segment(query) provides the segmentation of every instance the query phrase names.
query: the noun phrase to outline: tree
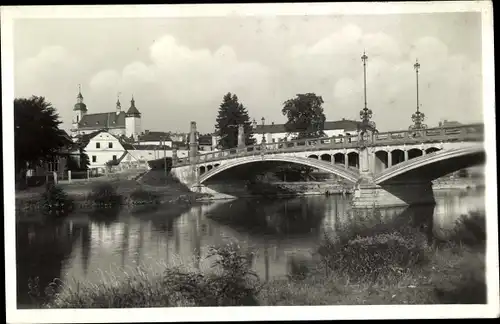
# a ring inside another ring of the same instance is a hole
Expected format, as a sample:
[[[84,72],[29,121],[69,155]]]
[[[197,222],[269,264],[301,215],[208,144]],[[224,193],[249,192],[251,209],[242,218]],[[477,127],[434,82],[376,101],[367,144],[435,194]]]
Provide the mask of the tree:
[[[224,149],[233,148],[237,146],[238,142],[238,125],[244,124],[245,140],[245,145],[252,145],[256,142],[253,137],[253,130],[247,110],[238,100],[237,96],[228,92],[223,98],[221,105],[220,105],[215,127],[216,131],[216,135],[220,138],[218,144]]]
[[[66,138],[64,131],[58,128],[60,124],[59,117],[51,103],[46,101],[44,97],[33,96],[30,98],[18,98],[14,100],[14,121],[15,127],[14,132],[15,162],[16,174],[23,177],[28,164],[36,164],[41,160],[54,158],[60,148],[70,144],[70,140]]]
[[[285,124],[285,129],[290,133],[297,133],[297,139],[306,138],[312,138],[324,136],[323,129],[326,118],[323,111],[322,105],[324,102],[321,96],[318,96],[313,93],[308,93],[304,94],[297,94],[296,98],[290,99],[285,102],[281,112],[289,119]]]

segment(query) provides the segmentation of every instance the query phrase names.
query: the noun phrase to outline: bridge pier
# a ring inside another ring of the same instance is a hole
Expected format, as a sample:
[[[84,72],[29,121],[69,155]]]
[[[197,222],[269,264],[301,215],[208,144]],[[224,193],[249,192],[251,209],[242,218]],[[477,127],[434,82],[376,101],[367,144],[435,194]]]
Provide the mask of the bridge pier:
[[[352,200],[352,206],[356,208],[381,207],[381,208],[414,205],[420,205],[435,204],[435,200],[432,188],[432,183],[429,181],[421,182],[417,181],[413,182],[397,183],[389,183],[381,185],[366,181],[364,182],[360,182],[355,188]]]

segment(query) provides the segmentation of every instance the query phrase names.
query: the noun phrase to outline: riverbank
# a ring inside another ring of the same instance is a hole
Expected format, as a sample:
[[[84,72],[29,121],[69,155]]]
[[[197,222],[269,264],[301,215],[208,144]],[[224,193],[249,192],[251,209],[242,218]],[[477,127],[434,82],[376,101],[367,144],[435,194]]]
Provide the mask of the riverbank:
[[[209,195],[192,192],[185,186],[176,181],[172,177],[161,172],[143,172],[132,177],[111,177],[87,182],[59,183],[56,187],[62,190],[73,203],[73,211],[87,211],[94,208],[96,190],[100,200],[110,195],[117,195],[119,205],[132,207],[144,205],[156,205],[162,208],[167,208],[171,211],[175,210],[180,213],[197,203],[202,199],[206,199]],[[28,220],[32,221],[36,218],[45,219],[40,212],[44,206],[42,196],[46,190],[44,186],[16,192],[16,217],[18,221]]]
[[[74,289],[67,287],[58,292],[56,288],[62,284],[54,281],[51,299],[39,306],[60,308],[117,307],[218,306],[245,305],[346,305],[391,304],[486,304],[485,268],[484,264],[485,242],[484,215],[476,214],[462,221],[455,231],[449,235],[446,241],[426,240],[414,226],[386,226],[384,230],[376,230],[372,227],[353,226],[352,231],[343,231],[341,236],[336,239],[327,238],[320,244],[314,258],[293,261],[287,278],[263,282],[252,278],[247,251],[233,244],[212,249],[214,253],[208,255],[214,258],[215,271],[192,270],[186,266],[182,268],[165,268],[153,271],[142,266],[133,271],[126,269],[128,280],[118,280],[122,275],[116,273],[110,274],[99,283],[79,282]]]

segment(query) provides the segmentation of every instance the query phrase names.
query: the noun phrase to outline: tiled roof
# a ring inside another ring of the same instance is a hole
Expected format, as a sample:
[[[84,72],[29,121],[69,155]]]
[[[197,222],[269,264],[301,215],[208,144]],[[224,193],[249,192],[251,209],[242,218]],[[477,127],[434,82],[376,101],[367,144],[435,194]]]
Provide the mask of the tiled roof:
[[[150,131],[143,134],[140,134],[138,137],[139,141],[157,141],[164,140],[171,141],[169,133],[156,131]]]
[[[125,144],[121,144],[128,150],[161,150],[165,149],[166,150],[170,150],[171,148],[170,146],[166,145],[155,145],[151,144],[147,145],[138,145],[127,143],[123,143]]]
[[[347,131],[353,131],[358,129],[360,122],[351,120],[347,120],[343,119],[338,121],[325,121],[323,130],[330,130],[343,129]],[[254,133],[287,133],[286,129],[284,124],[273,124],[269,125],[257,125],[255,129],[254,128]]]
[[[79,123],[79,129],[94,128],[125,128],[125,113],[121,111],[118,115],[116,112],[109,112],[105,113],[88,114],[84,115]]]
[[[199,145],[212,145],[212,136],[210,135],[201,135],[198,137],[198,141]]]

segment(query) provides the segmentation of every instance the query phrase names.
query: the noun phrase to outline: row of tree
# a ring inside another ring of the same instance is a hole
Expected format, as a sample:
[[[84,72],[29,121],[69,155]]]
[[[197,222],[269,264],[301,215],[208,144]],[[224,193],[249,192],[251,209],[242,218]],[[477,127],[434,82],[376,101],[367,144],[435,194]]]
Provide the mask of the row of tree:
[[[282,113],[287,119],[285,126],[286,131],[290,134],[295,134],[295,138],[311,138],[324,136],[323,127],[326,119],[322,105],[324,102],[321,96],[311,93],[297,94],[297,96],[284,102],[282,109]],[[219,108],[215,126],[216,134],[219,139],[219,147],[223,149],[227,149],[236,147],[238,142],[238,125],[244,125],[245,137],[245,145],[251,145],[255,144],[255,140],[253,136],[253,127],[247,109],[239,100],[236,94],[227,93],[223,98]]]

